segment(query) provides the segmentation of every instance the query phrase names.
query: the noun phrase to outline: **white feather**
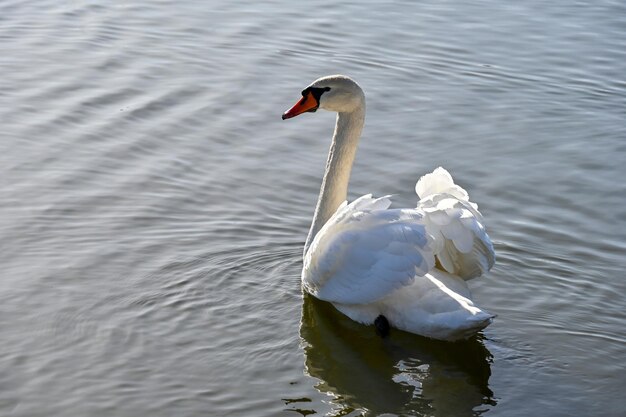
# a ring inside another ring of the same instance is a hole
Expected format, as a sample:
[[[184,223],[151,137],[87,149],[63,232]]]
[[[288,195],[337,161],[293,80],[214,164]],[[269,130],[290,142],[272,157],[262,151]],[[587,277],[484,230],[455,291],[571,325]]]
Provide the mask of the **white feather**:
[[[417,182],[416,189],[418,196],[422,197],[418,203],[417,208],[425,212],[424,220],[428,231],[438,242],[433,248],[433,252],[446,271],[466,279],[476,278],[490,269],[495,262],[495,253],[491,242],[482,225],[482,215],[478,212],[477,205],[469,201],[469,195],[464,189],[454,183],[450,174],[444,169],[440,167],[431,173],[424,176]]]

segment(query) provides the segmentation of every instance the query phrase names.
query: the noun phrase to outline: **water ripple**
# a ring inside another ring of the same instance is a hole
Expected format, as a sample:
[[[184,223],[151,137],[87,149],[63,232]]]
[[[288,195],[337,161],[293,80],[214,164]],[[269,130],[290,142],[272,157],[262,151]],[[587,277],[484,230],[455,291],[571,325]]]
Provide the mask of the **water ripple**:
[[[144,4],[39,0],[30,2],[4,1],[0,6],[2,56],[0,86],[1,245],[0,328],[2,336],[1,414],[28,415],[176,414],[273,415],[297,411],[348,415],[393,409],[404,414],[480,414],[487,410],[505,415],[599,415],[621,415],[624,302],[625,189],[623,108],[626,102],[624,7],[620,2],[480,3],[403,2],[396,4],[315,2],[296,5],[278,0],[263,5],[241,2],[151,2]],[[476,302],[499,316],[475,348],[488,350],[469,371],[456,349],[402,338],[398,346],[382,349],[363,326],[346,323],[328,306],[313,311],[300,294],[301,251],[319,189],[334,118],[321,112],[284,123],[279,117],[308,82],[320,75],[339,72],[353,75],[368,93],[368,118],[352,175],[350,196],[395,193],[395,206],[413,206],[416,178],[439,165],[445,165],[480,205],[498,253],[498,263],[486,278],[470,282]],[[344,340],[347,333],[368,343],[356,346]],[[371,385],[353,381],[358,373]],[[385,403],[384,392],[399,401]],[[318,318],[308,326],[303,316]]]

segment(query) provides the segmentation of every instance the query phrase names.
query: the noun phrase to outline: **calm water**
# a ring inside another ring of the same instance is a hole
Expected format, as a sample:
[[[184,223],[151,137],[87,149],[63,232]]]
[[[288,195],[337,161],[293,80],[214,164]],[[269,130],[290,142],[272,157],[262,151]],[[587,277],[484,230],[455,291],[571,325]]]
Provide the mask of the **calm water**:
[[[0,2],[0,245],[0,414],[19,416],[194,416],[394,415],[411,416],[621,416],[625,412],[626,360],[626,184],[626,7],[622,1],[556,2],[398,2],[394,4],[272,1],[256,5],[237,1],[6,1]],[[318,192],[334,120],[333,114],[320,112],[284,122],[279,117],[313,78],[332,73],[346,73],[359,81],[367,93],[368,116],[351,183],[351,196],[395,194],[395,207],[415,204],[414,184],[419,176],[443,164],[480,205],[499,256],[492,273],[470,284],[477,303],[499,317],[477,339],[458,344],[438,343],[398,331],[382,341],[371,328],[350,322],[327,305],[302,296],[299,285],[302,249]]]

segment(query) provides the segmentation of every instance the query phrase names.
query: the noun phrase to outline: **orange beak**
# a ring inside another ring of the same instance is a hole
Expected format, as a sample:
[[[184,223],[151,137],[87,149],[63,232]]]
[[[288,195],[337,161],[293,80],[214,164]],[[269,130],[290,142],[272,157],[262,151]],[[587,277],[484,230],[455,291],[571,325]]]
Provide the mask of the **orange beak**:
[[[291,118],[301,114],[305,112],[310,112],[314,111],[318,108],[319,104],[317,100],[313,95],[311,91],[308,91],[305,96],[292,107],[283,114],[282,117],[283,120]]]

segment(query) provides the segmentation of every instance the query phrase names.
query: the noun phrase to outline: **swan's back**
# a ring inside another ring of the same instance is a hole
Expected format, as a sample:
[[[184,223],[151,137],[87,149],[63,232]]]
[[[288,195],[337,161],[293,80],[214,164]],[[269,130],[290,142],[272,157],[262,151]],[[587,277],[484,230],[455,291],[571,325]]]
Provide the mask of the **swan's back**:
[[[489,324],[493,316],[474,306],[464,280],[475,278],[491,268],[495,259],[492,244],[482,224],[482,217],[464,190],[453,182],[448,172],[441,167],[417,181],[416,190],[421,198],[415,209],[390,209],[391,201],[386,197],[376,199],[366,195],[349,204],[344,203],[320,230],[313,240],[305,255],[302,281],[304,289],[318,298],[334,303],[340,310],[355,320],[371,324],[379,314],[385,315],[394,327],[437,338],[452,340],[470,335]]]

